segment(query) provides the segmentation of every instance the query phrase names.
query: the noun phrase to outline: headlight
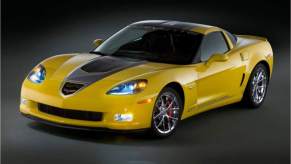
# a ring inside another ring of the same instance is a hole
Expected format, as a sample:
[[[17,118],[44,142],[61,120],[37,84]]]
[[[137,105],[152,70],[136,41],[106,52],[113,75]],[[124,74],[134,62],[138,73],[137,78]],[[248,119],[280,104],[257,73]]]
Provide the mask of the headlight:
[[[133,94],[143,91],[147,85],[147,80],[141,79],[143,80],[136,80],[124,83],[121,84],[113,88],[107,92],[107,94],[114,95],[124,95]]]
[[[45,78],[46,72],[45,68],[41,65],[39,65],[36,67],[29,73],[28,78],[28,79],[34,83],[35,83],[39,84],[43,82]]]

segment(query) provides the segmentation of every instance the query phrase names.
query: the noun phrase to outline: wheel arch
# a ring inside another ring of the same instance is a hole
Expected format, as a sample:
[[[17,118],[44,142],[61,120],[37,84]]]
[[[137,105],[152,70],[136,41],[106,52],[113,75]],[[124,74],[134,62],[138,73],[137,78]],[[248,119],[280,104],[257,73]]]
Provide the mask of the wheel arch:
[[[249,77],[257,65],[261,64],[265,66],[267,68],[267,72],[270,79],[271,75],[271,68],[269,64],[266,60],[259,60],[259,61],[255,63],[257,64],[254,64],[251,68],[251,70],[250,68],[248,72],[247,70],[247,74],[249,74]]]
[[[258,64],[263,64],[267,69],[269,77],[270,79],[272,71],[270,70],[272,69],[270,65],[266,60],[262,59],[263,60],[259,60],[253,64],[250,63],[250,65],[253,65],[247,69],[245,73],[246,73],[247,77],[246,80],[248,81],[250,76],[254,69]]]
[[[171,82],[167,84],[162,88],[164,88],[168,87],[173,89],[178,92],[179,95],[182,101],[183,109],[185,106],[185,95],[184,90],[181,84],[177,82]]]
[[[264,60],[261,60],[257,62],[250,70],[246,72],[247,75],[246,82],[243,88],[243,89],[245,93],[245,90],[250,79],[250,77],[253,71],[258,64],[262,64],[267,68],[269,79],[267,80],[270,80],[271,74],[271,68],[268,62]]]
[[[260,64],[264,65],[267,69],[269,77],[271,77],[271,70],[270,66],[268,62],[264,60],[262,60],[258,62],[253,69],[259,64]]]

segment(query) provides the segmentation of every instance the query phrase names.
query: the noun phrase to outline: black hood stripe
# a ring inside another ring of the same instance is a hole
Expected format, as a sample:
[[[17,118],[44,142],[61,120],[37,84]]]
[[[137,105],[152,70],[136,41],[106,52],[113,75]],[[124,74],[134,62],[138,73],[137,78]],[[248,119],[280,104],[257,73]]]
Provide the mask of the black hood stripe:
[[[100,56],[79,68],[78,68],[71,73],[66,79],[66,81],[73,81],[89,85],[95,82],[113,74],[122,70],[139,65],[143,64],[147,61],[125,58],[109,56]]]

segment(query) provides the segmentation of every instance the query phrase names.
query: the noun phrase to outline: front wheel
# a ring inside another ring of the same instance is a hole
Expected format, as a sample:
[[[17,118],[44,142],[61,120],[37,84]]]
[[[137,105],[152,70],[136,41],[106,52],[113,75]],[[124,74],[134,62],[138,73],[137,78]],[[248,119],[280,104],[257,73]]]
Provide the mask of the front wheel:
[[[266,66],[262,64],[257,64],[259,65],[256,65],[251,74],[247,85],[245,91],[243,99],[243,102],[246,103],[249,107],[256,108],[260,106],[263,102],[265,98],[268,86],[269,76]]]
[[[162,90],[158,96],[153,109],[152,120],[150,132],[155,137],[166,137],[172,134],[175,130],[180,119],[180,116],[183,106],[181,99],[178,93],[174,89],[170,88],[167,87]]]

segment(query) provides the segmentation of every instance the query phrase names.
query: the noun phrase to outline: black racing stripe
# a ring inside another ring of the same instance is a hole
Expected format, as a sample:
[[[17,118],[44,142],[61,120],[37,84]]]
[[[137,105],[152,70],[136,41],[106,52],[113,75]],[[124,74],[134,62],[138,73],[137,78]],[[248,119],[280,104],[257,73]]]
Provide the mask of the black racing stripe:
[[[86,64],[72,72],[66,79],[66,81],[75,81],[83,83],[87,85],[91,84],[108,76],[125,69],[135,66],[140,65],[145,63],[145,61],[138,60],[118,57],[108,56],[101,56]]]
[[[177,21],[165,20],[154,20],[150,21],[150,20],[148,21],[143,21],[137,22],[132,24],[132,26],[141,26],[158,27],[167,29],[186,30],[190,30],[194,28],[198,28],[203,27],[208,28],[212,26],[202,24],[186,22]]]
[[[109,56],[102,56],[104,57],[97,58],[97,60],[92,61],[89,63],[81,67],[81,69],[89,73],[100,72],[110,72],[114,70],[118,70],[123,68],[127,68],[133,65],[139,64],[140,62],[140,60],[128,60],[130,59],[125,60],[124,58],[120,58]]]

